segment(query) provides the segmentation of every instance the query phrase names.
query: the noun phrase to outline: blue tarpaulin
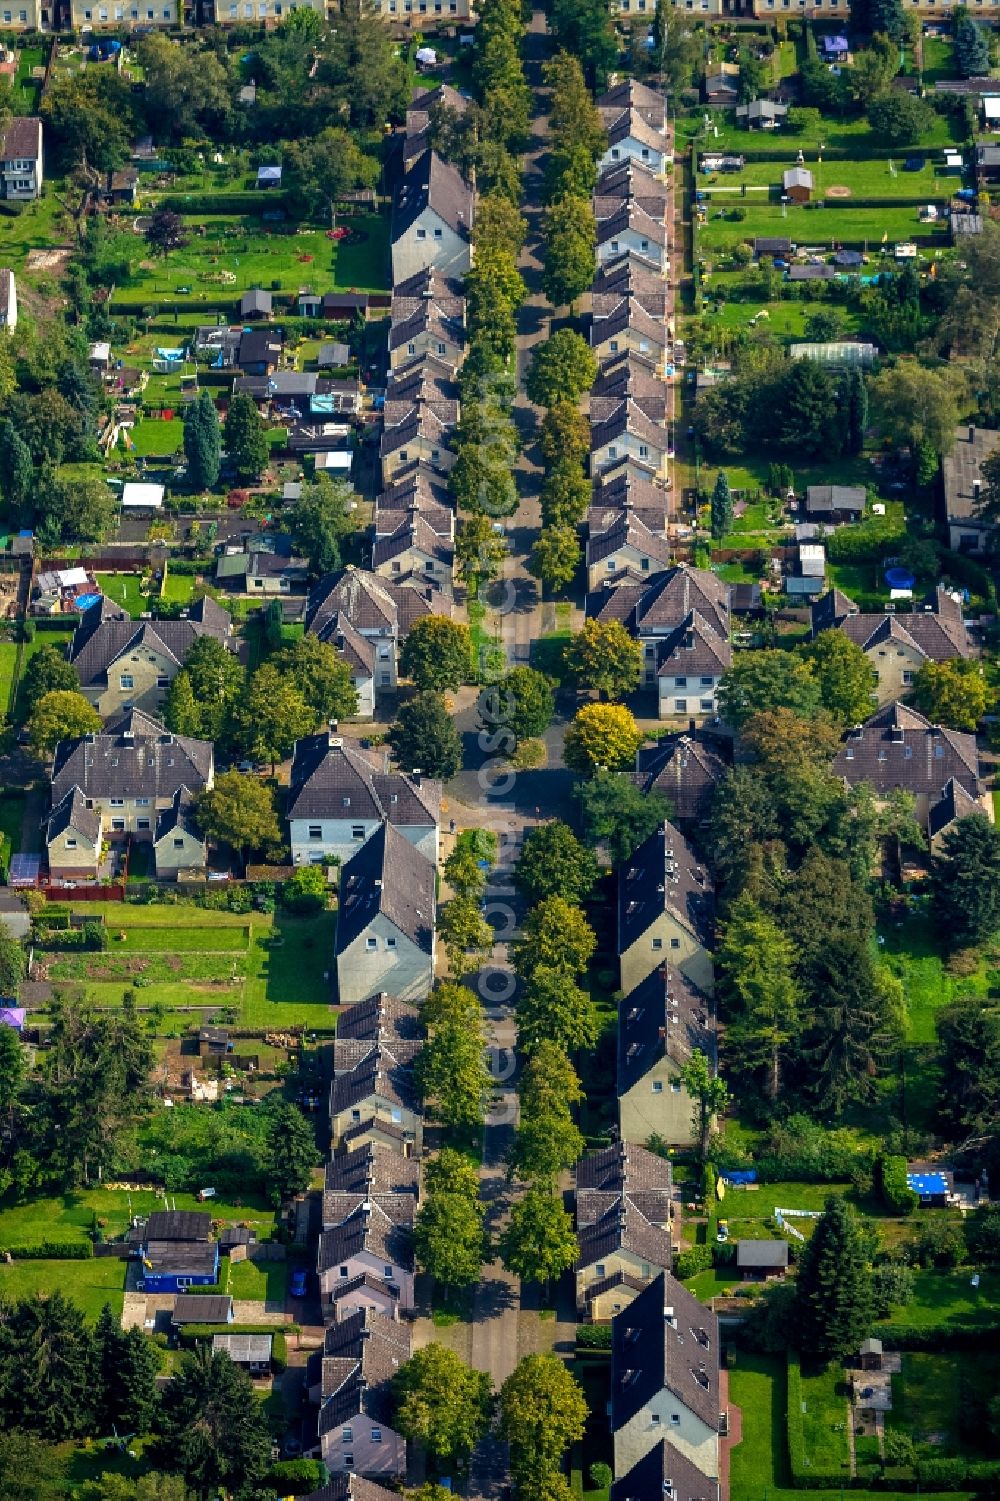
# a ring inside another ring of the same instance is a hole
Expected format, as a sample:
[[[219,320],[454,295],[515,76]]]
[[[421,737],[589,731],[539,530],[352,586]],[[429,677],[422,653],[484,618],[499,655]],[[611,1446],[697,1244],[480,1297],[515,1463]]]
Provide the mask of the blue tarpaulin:
[[[78,610],[86,610],[99,601],[103,597],[99,594],[78,595],[75,602]]]
[[[157,356],[165,360],[172,361],[182,361],[184,357],[184,348],[169,348],[157,347],[156,352]]]
[[[907,1184],[913,1191],[917,1193],[921,1200],[944,1197],[948,1191],[948,1181],[943,1173],[923,1173],[907,1174]]]
[[[745,1186],[757,1182],[758,1175],[756,1170],[726,1171],[721,1175],[727,1183],[733,1186]]]

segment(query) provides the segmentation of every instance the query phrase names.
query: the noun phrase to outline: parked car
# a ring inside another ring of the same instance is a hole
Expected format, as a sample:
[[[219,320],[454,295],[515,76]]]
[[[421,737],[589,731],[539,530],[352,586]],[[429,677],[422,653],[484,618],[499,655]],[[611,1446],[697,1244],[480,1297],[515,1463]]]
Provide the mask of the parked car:
[[[307,1295],[308,1275],[307,1269],[300,1267],[292,1271],[290,1282],[290,1295],[295,1298],[303,1298]]]

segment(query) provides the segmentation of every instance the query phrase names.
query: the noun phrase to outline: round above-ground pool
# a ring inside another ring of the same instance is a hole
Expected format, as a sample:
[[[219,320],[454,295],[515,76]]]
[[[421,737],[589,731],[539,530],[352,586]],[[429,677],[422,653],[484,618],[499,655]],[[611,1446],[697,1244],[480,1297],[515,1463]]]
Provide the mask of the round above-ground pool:
[[[910,571],[903,567],[895,566],[886,569],[884,577],[891,589],[912,589],[916,582],[915,576]]]

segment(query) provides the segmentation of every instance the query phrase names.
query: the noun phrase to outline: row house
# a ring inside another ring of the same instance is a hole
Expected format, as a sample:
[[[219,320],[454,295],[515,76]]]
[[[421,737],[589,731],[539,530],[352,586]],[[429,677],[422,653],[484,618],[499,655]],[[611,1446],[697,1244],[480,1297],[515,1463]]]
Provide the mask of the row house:
[[[460,411],[457,387],[451,370],[433,355],[423,354],[392,372],[387,386],[383,416],[384,426],[381,443],[382,482],[387,485],[412,463],[422,463],[438,473],[446,473],[456,460],[450,446],[450,436],[458,420]]]
[[[695,849],[673,824],[666,821],[629,858],[618,870],[617,937],[621,991],[627,1004],[637,988],[655,972],[676,971],[699,991],[710,996],[714,988],[714,972],[711,948],[714,920],[714,892],[712,880]]]
[[[666,100],[661,93],[633,79],[629,79],[598,97],[597,106],[607,133],[608,145],[598,164],[600,170],[629,159],[648,167],[658,175],[665,174],[672,161],[672,137],[668,122]]]
[[[596,1321],[609,1319],[626,1306],[654,1277],[671,1268],[672,1175],[670,1162],[640,1146],[619,1140],[608,1147],[583,1157],[577,1166],[576,1217],[579,1252],[575,1268],[577,1306],[580,1316]]]
[[[377,496],[374,507],[374,542],[393,536],[411,517],[419,516],[438,538],[453,542],[455,534],[455,515],[447,485],[441,474],[419,461],[397,472],[390,484]]]
[[[341,868],[339,919],[334,943],[340,1005],[350,1007],[381,989],[412,1003],[424,1000],[432,987],[435,955],[436,867],[393,823],[385,821]]]
[[[390,368],[395,369],[422,355],[432,355],[453,371],[460,365],[465,353],[465,301],[461,283],[428,266],[394,287],[390,307],[390,333],[389,338]]]
[[[441,613],[444,608],[432,586],[423,584],[420,588],[402,585],[368,571],[349,566],[323,576],[314,587],[309,597],[305,620],[306,632],[341,649],[339,643],[349,630],[370,647],[373,654],[371,693],[376,700],[380,693],[396,690],[399,652],[414,622],[431,613]]]
[[[361,1309],[325,1329],[323,1346],[308,1373],[309,1395],[319,1408],[317,1426],[321,1456],[332,1477],[346,1474],[381,1480],[402,1481],[406,1472],[406,1440],[391,1425],[394,1406],[392,1383],[400,1367],[411,1357],[412,1335],[408,1324],[369,1309]]]
[[[456,169],[429,147],[404,170],[395,198],[391,232],[392,279],[394,286],[431,267],[449,278],[463,277],[472,266],[472,235],[475,194]]]
[[[869,612],[860,610],[856,603],[840,590],[831,590],[812,604],[811,627],[813,639],[826,629],[839,630],[860,647],[874,671],[873,695],[881,705],[906,696],[911,692],[917,672],[927,663],[971,658],[974,653],[964,621],[961,597],[939,586],[921,606],[907,614],[884,611]]]
[[[381,578],[388,578],[404,588],[414,585],[437,594],[450,601],[453,592],[454,544],[450,537],[442,535],[417,511],[408,514],[391,534],[376,539],[373,546],[372,563],[374,574]],[[441,607],[435,605],[436,613],[442,613]]]
[[[331,1129],[334,1146],[350,1153],[372,1142],[386,1145],[403,1157],[418,1156],[422,1145],[422,1125],[412,1067],[423,1041],[418,1008],[384,992],[374,992],[340,1015],[334,1049],[330,1107]]]
[[[603,621],[618,619],[641,646],[643,654],[643,683],[657,688],[659,718],[716,714],[716,697],[720,680],[731,664],[729,586],[708,571],[680,565],[640,578],[629,572],[616,585],[607,581],[587,598],[587,617]]]

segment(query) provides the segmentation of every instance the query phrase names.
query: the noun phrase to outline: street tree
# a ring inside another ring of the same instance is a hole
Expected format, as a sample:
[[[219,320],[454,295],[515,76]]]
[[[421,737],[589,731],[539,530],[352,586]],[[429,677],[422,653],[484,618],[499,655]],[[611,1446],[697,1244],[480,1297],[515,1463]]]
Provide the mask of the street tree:
[[[494,524],[486,514],[474,513],[460,520],[455,543],[455,560],[460,576],[467,586],[472,597],[477,597],[482,587],[497,577],[507,554],[507,546],[503,536],[494,530]]]
[[[632,713],[621,704],[590,703],[579,709],[566,733],[564,745],[566,767],[582,776],[589,777],[605,772],[623,771],[634,766],[635,757],[643,738]]]
[[[414,1065],[416,1082],[422,1099],[430,1104],[433,1115],[446,1126],[457,1129],[474,1129],[481,1126],[492,1093],[493,1081],[486,1062],[486,1033],[480,1011],[476,1017],[447,1018],[428,1027],[429,1036]]]
[[[312,714],[314,726],[352,717],[358,713],[358,696],[350,666],[329,643],[322,641],[315,635],[304,635],[275,654],[272,659],[275,668],[289,679],[296,688]]]
[[[933,911],[941,931],[950,945],[960,947],[978,943],[991,936],[1000,924],[1000,832],[983,813],[961,818],[942,838],[940,851],[933,861],[931,886]]]
[[[582,1388],[559,1357],[551,1353],[524,1357],[501,1388],[499,1399],[499,1435],[509,1444],[511,1472],[520,1495],[525,1497],[539,1495],[538,1486],[558,1470],[564,1451],[582,1438],[589,1411]]]
[[[311,573],[317,575],[338,570],[342,566],[345,544],[357,529],[356,510],[357,499],[353,488],[346,482],[321,474],[310,484],[303,485],[303,491],[290,516],[288,526],[296,550],[307,558]]]
[[[587,83],[578,57],[565,50],[560,50],[543,68],[544,81],[551,92],[550,99],[549,130],[555,142],[578,144],[593,162],[606,150],[607,132]]]
[[[876,699],[877,673],[860,646],[841,630],[824,630],[801,650],[803,659],[810,664],[822,707],[843,727],[858,724],[871,715]]]
[[[600,697],[619,702],[638,687],[642,670],[642,649],[619,620],[605,622],[589,619],[582,630],[572,637],[564,656],[565,667],[579,689],[597,692]]]
[[[514,948],[514,968],[520,978],[527,980],[539,964],[555,968],[563,967],[575,975],[584,972],[596,948],[596,936],[580,909],[560,896],[553,895],[537,903],[528,914],[522,926],[522,938]]]
[[[238,393],[231,398],[224,425],[224,438],[226,451],[239,479],[243,481],[256,481],[267,466],[269,451],[265,425],[254,401],[249,395]]]
[[[552,591],[557,593],[567,587],[573,580],[581,561],[582,553],[579,538],[573,525],[561,524],[544,524],[532,547],[529,565],[530,572]]]
[[[549,15],[549,26],[560,48],[579,60],[588,86],[596,93],[602,92],[606,85],[609,71],[616,66],[619,53],[619,46],[612,17],[607,7],[598,0],[553,0]]]
[[[434,1340],[417,1351],[399,1369],[391,1381],[395,1409],[394,1427],[407,1439],[418,1442],[437,1459],[465,1464],[473,1449],[488,1430],[492,1404],[492,1385],[488,1374],[471,1368],[452,1350]]]
[[[605,772],[577,784],[572,791],[578,808],[583,839],[593,848],[604,846],[613,865],[620,865],[673,814],[669,801],[655,787],[645,794],[626,772]]]
[[[79,691],[56,689],[44,693],[37,701],[27,722],[26,729],[31,749],[40,760],[53,754],[59,742],[97,733],[102,729],[102,721],[97,711]]]
[[[457,896],[480,900],[485,892],[490,872],[496,863],[499,845],[498,836],[491,829],[463,829],[457,837],[453,848],[444,863],[444,876]]]
[[[544,459],[550,467],[560,463],[583,465],[588,457],[590,445],[590,427],[588,419],[580,410],[576,402],[571,400],[558,400],[546,411],[539,428],[539,445]]]
[[[717,1119],[724,1111],[729,1101],[729,1091],[723,1079],[715,1072],[709,1059],[700,1049],[694,1049],[679,1071],[681,1080],[694,1104],[694,1125],[698,1138],[700,1155],[703,1162],[707,1157],[710,1140]]]
[[[209,390],[203,388],[186,410],[184,420],[184,449],[187,467],[187,483],[193,491],[211,490],[218,481],[221,464],[221,434],[215,405]]]
[[[404,770],[411,772],[421,771],[426,775],[446,780],[457,774],[462,762],[461,740],[441,694],[425,690],[402,705],[387,736],[394,755]]]
[[[470,955],[474,959],[488,956],[494,945],[494,931],[482,912],[477,898],[457,895],[438,909],[437,934],[448,956],[449,970],[456,975],[464,973],[470,968]]]
[[[247,755],[256,761],[269,761],[273,776],[276,764],[290,755],[297,740],[311,733],[317,726],[317,716],[294,681],[273,661],[265,661],[253,675],[245,695],[233,708],[233,732],[237,742]]]
[[[583,1137],[573,1118],[572,1109],[583,1097],[579,1078],[562,1048],[551,1040],[541,1040],[530,1056],[523,1071],[520,1090],[520,1117],[508,1158],[510,1173],[527,1182],[553,1183],[559,1172],[574,1165],[585,1148]]]
[[[468,627],[444,615],[431,614],[418,619],[408,633],[400,655],[400,673],[413,681],[420,690],[456,689],[469,678],[471,658],[471,637]]]
[[[732,529],[734,510],[734,503],[726,471],[719,471],[711,497],[711,534],[716,540],[720,540]]]
[[[824,1364],[832,1360],[843,1360],[857,1350],[870,1331],[873,1316],[870,1273],[862,1231],[853,1210],[842,1196],[832,1195],[826,1201],[825,1210],[801,1254],[796,1281],[795,1331],[801,1353]]]
[[[484,1228],[484,1207],[479,1199],[477,1182],[475,1194],[432,1189],[426,1193],[417,1214],[414,1226],[414,1249],[418,1265],[447,1291],[470,1286],[479,1280],[483,1263],[488,1254],[488,1238]]]
[[[597,862],[591,851],[577,839],[568,825],[557,819],[530,829],[524,838],[515,871],[515,883],[520,893],[531,906],[551,896],[559,896],[577,905],[590,893],[598,877]]]
[[[503,250],[516,261],[524,244],[527,232],[527,223],[515,203],[502,193],[490,192],[483,195],[478,201],[473,230],[473,240],[478,250],[486,245]]]
[[[201,1343],[194,1355],[184,1354],[162,1394],[155,1454],[161,1466],[180,1473],[194,1492],[203,1497],[219,1490],[238,1491],[260,1479],[271,1459],[271,1437],[264,1409],[256,1398],[250,1378],[224,1353],[212,1353],[210,1343]]]
[[[580,562],[579,542],[574,528],[586,514],[592,495],[591,483],[584,474],[581,461],[571,455],[556,460],[547,471],[543,479],[540,497],[544,535],[554,533],[540,551],[540,560],[551,554],[553,558],[564,559],[559,575],[565,574],[564,582],[569,582],[574,575],[564,573],[572,557],[574,571]],[[546,573],[539,573],[546,583],[551,581]]]
[[[445,1022],[470,1023],[477,1028],[482,1026],[481,1004],[475,993],[470,989],[453,981],[440,981],[431,992],[421,1008],[421,1018],[424,1026],[429,1030]]]
[[[531,1052],[543,1041],[555,1042],[568,1053],[594,1047],[599,1029],[598,1013],[590,995],[579,987],[570,971],[562,967],[536,965],[525,983],[517,1007],[518,1041],[522,1051]]]
[[[525,666],[510,668],[497,682],[486,686],[480,694],[477,706],[480,724],[498,738],[512,738],[511,750],[522,740],[541,736],[551,723],[555,712],[555,700],[550,679],[538,670]]]
[[[566,328],[558,331],[547,340],[536,346],[526,378],[526,389],[530,400],[537,405],[552,409],[563,403],[576,403],[592,386],[597,374],[597,360],[585,339],[572,329]]]
[[[217,775],[213,786],[204,790],[196,797],[197,822],[206,836],[229,846],[239,853],[244,864],[251,851],[266,850],[281,844],[281,830],[276,812],[273,789],[257,777],[234,770]]]
[[[565,1210],[560,1199],[546,1187],[532,1186],[513,1206],[509,1220],[499,1239],[500,1257],[505,1267],[523,1280],[543,1284],[546,1288],[574,1264],[579,1254],[579,1246],[570,1215]]]
[[[992,695],[981,663],[972,659],[955,658],[939,662],[927,660],[914,676],[914,699],[917,706],[932,722],[952,729],[974,732],[990,706]]]
[[[590,200],[584,197],[565,197],[549,205],[545,211],[542,230],[543,244],[542,290],[553,307],[572,306],[593,281],[596,269],[596,222]]]

